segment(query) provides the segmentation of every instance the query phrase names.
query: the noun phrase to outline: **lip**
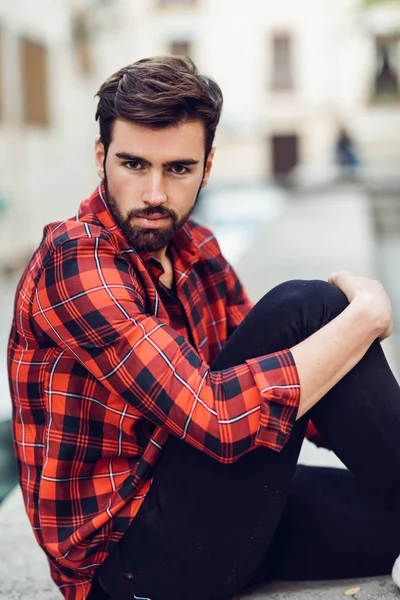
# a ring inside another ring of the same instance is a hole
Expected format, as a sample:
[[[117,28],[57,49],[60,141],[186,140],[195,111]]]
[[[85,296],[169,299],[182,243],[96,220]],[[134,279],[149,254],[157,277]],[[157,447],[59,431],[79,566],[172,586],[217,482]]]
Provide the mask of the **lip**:
[[[146,227],[151,228],[163,226],[170,218],[169,216],[155,215],[150,216],[137,216],[133,218],[136,223],[142,227]]]

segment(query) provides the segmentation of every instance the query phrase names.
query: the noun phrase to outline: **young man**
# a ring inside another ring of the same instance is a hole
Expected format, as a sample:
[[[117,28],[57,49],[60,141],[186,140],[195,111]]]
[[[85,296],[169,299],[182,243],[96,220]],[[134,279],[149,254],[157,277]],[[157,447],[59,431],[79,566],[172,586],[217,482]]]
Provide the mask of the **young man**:
[[[95,147],[97,169],[102,182],[89,200],[83,202],[76,217],[49,226],[18,287],[8,355],[11,393],[14,405],[14,440],[26,508],[38,542],[50,561],[52,576],[67,600],[144,598],[154,600],[224,600],[242,590],[248,583],[271,578],[315,578],[360,576],[388,573],[400,547],[400,392],[378,342],[392,332],[391,305],[380,283],[341,272],[330,276],[330,283],[295,281],[277,286],[253,308],[231,266],[225,261],[211,232],[189,219],[199,192],[209,179],[214,152],[212,145],[222,106],[221,89],[211,80],[199,74],[190,60],[167,57],[142,60],[121,70],[101,85],[97,114],[101,131]],[[295,467],[309,417],[332,449],[348,466],[350,471]]]

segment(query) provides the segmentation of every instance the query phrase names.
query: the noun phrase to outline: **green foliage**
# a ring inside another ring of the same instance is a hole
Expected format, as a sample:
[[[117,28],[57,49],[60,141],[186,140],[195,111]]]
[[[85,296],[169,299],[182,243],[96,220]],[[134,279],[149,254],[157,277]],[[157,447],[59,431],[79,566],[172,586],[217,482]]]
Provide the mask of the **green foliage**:
[[[6,212],[7,206],[7,202],[5,198],[5,197],[0,194],[0,218],[2,214]]]
[[[396,4],[400,6],[400,0],[363,0],[362,3],[364,8],[368,8],[372,6],[382,4],[380,5],[389,4]]]

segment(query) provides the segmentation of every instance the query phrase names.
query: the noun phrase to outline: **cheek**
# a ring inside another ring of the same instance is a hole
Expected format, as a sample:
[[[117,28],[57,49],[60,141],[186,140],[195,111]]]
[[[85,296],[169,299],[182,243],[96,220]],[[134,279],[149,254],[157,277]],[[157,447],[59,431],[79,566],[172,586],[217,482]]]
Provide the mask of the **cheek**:
[[[113,166],[111,167],[107,167],[107,174],[109,185],[109,187],[113,189],[115,194],[117,193],[122,194],[129,188],[129,173],[125,169],[121,169],[120,167]]]
[[[127,212],[132,209],[140,194],[140,189],[138,189],[138,181],[130,175],[130,173],[122,169],[116,168],[107,169],[107,178],[109,190],[119,204],[120,208],[123,212]]]
[[[180,204],[185,209],[189,208],[195,201],[202,181],[202,177],[196,177],[196,179],[182,183],[176,196],[176,202]],[[172,194],[172,198],[175,196]]]

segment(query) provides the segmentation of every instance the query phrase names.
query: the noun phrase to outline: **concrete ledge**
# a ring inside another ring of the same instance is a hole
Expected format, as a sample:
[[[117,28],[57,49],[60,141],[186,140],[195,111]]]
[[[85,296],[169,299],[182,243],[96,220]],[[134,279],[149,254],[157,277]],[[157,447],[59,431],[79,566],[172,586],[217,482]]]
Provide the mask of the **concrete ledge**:
[[[61,600],[62,596],[50,578],[48,565],[44,554],[37,545],[25,512],[20,488],[15,488],[3,504],[0,511],[0,599],[7,600]],[[345,591],[356,586],[361,588],[355,597],[359,600],[399,600],[400,592],[388,576],[375,579],[327,582],[291,583],[278,582],[241,596],[235,600],[285,600],[289,598],[293,600],[343,600]]]
[[[265,587],[248,595],[236,599],[238,600],[344,600],[347,598],[353,598],[356,600],[399,600],[400,594],[398,589],[388,576],[375,579],[347,580],[342,580],[326,582],[279,582]],[[344,593],[357,587],[361,590],[352,596],[348,596]]]
[[[18,486],[11,492],[2,505],[0,511],[0,598],[6,600],[61,600],[62,596],[50,577],[47,559],[37,544],[26,514],[23,503],[22,494]]]

